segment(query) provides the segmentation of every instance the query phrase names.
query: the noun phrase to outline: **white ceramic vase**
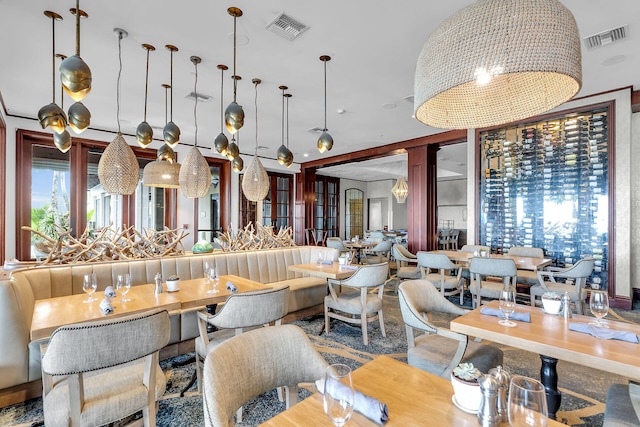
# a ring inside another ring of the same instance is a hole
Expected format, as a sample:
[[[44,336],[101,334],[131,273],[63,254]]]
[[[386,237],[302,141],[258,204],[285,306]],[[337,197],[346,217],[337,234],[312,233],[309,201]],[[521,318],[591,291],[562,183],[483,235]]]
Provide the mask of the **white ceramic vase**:
[[[478,383],[470,383],[459,379],[452,374],[451,375],[451,380],[454,391],[455,399],[458,404],[470,412],[474,412],[478,410],[482,395],[480,387]]]

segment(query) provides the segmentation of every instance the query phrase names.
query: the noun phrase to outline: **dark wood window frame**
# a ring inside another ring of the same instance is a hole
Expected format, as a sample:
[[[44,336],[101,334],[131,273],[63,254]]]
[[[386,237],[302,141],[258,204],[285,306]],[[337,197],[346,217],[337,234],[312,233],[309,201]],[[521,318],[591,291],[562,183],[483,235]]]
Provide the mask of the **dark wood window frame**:
[[[230,179],[231,173],[231,162],[222,159],[206,157],[205,158],[210,167],[215,167],[219,168],[220,174],[219,179],[220,209],[220,228],[224,229],[228,228],[230,216],[230,206],[229,197],[231,189]],[[198,232],[198,224],[199,200],[197,197],[194,201],[194,209],[193,226],[194,232]],[[194,236],[194,241],[198,241],[198,235]]]
[[[288,203],[289,209],[288,222],[289,226],[293,225],[294,195],[294,186],[295,176],[293,175],[267,171],[270,182],[270,194],[271,196],[269,202],[271,205],[271,217],[268,225],[272,225],[278,220],[278,205],[277,196],[278,188],[277,184],[278,178],[283,178],[288,180]],[[265,219],[263,215],[263,224]],[[264,211],[264,204],[263,206],[263,213]],[[266,201],[262,203],[267,203]]]
[[[316,197],[317,195],[317,186],[319,182],[323,187],[322,195],[323,199],[323,223],[322,228],[314,227],[317,233],[321,231],[326,231],[327,233],[326,237],[336,237],[340,235],[340,225],[339,221],[340,215],[340,206],[339,202],[340,196],[340,178],[326,176],[320,175],[316,175]],[[329,198],[328,187],[330,183],[335,184],[336,188],[335,194],[336,198],[335,211],[335,230],[327,230],[327,223],[328,213],[330,208],[329,203]],[[315,226],[317,218],[314,211],[313,223]]]

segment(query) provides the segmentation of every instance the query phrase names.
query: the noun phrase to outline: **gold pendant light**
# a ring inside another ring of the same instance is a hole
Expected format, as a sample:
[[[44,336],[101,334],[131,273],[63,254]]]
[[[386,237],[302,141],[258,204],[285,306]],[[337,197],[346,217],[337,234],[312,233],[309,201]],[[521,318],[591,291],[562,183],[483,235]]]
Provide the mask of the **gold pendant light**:
[[[243,14],[242,10],[236,7],[230,7],[227,12],[234,17],[233,46],[233,68],[234,88],[234,98],[225,111],[225,125],[228,131],[233,135],[238,132],[244,123],[244,117],[245,115],[242,106],[238,105],[236,101],[237,89],[237,82],[240,78],[236,78],[236,24],[237,18],[242,16]]]
[[[395,198],[398,203],[405,203],[408,196],[408,185],[404,177],[397,178],[397,180],[391,191]]]
[[[58,150],[64,153],[68,152],[72,145],[71,137],[68,131],[66,129],[61,133],[53,132],[53,136],[54,144]],[[64,91],[61,86],[60,96],[61,94],[60,107],[64,112]],[[66,55],[60,54],[55,54],[55,57],[62,60],[66,59]]]
[[[149,44],[141,44],[142,48],[146,50],[146,62],[145,85],[144,112],[143,121],[138,126],[136,130],[136,139],[139,145],[144,148],[148,146],[152,142],[153,136],[153,130],[147,121],[148,86],[149,76],[149,61],[150,51],[155,51],[155,47]]]
[[[81,102],[74,102],[69,109],[68,113],[69,127],[77,134],[81,133],[88,128],[90,124],[91,114],[85,105]]]
[[[571,12],[558,0],[479,0],[444,21],[429,37],[423,47],[416,65],[414,85],[414,106],[416,119],[427,125],[443,129],[463,129],[495,126],[528,118],[545,112],[567,101],[580,91],[582,82],[580,37],[575,19]]]
[[[90,69],[80,56],[80,18],[88,18],[88,14],[79,8],[79,0],[76,0],[76,7],[69,10],[76,18],[76,51],[75,55],[69,57],[64,60],[60,67],[60,78],[64,88],[71,98],[76,101],[80,101],[86,97],[91,90],[92,77]]]
[[[221,83],[220,106],[220,111],[221,131],[219,135],[215,138],[214,143],[214,148],[220,155],[226,156],[228,150],[229,142],[227,137],[224,133],[224,114],[223,110],[224,106],[223,102],[224,94],[224,71],[228,69],[227,65],[220,64],[216,67],[221,70]]]
[[[242,183],[242,189],[245,196],[248,200],[255,202],[262,200],[266,197],[269,191],[269,182],[268,175],[257,155],[258,143],[258,110],[257,97],[258,93],[257,88],[261,81],[260,79],[255,78],[251,81],[254,83],[255,91],[255,99],[256,135],[254,156],[246,171],[243,176]]]
[[[277,149],[277,160],[279,164],[284,165],[288,167],[292,164],[293,160],[293,155],[292,153],[285,144],[285,131],[284,133],[285,125],[285,90],[289,88],[283,85],[278,88],[282,90],[282,142],[281,146]],[[287,146],[288,144],[288,137],[287,139]]]
[[[317,147],[320,153],[331,150],[333,146],[333,139],[331,135],[327,132],[327,105],[326,96],[327,92],[326,85],[326,63],[331,60],[331,57],[327,55],[323,55],[319,58],[324,64],[324,125],[323,132],[317,142]]]
[[[166,123],[163,132],[164,142],[172,148],[176,147],[180,140],[180,130],[178,126],[174,123],[172,118],[173,106],[173,56],[174,52],[178,51],[178,47],[171,45],[165,45],[166,49],[170,51],[170,58],[171,56],[170,65],[170,122]]]
[[[232,161],[231,164],[232,164],[232,168],[234,172],[238,173],[242,171],[244,167],[244,163],[242,158],[240,157],[239,150],[239,132],[232,136],[232,141],[229,147],[230,151],[232,149],[232,145],[236,147],[236,155]],[[237,136],[237,144],[235,143],[236,139]]]
[[[131,148],[125,140],[121,132],[120,125],[120,103],[122,60],[121,40],[129,34],[126,31],[115,27],[114,32],[118,39],[119,71],[117,81],[117,114],[118,132],[116,137],[107,147],[99,160],[98,169],[98,174],[99,180],[105,191],[111,194],[125,195],[129,195],[136,191],[140,176],[140,170],[137,159]]]
[[[228,145],[226,155],[229,160],[233,162],[239,155],[239,147],[235,142],[235,138],[232,138],[232,142]],[[235,75],[231,77],[234,81],[234,88],[237,81],[243,79],[239,76]],[[237,131],[235,132],[231,132],[234,136]],[[225,114],[225,121],[226,119],[226,112]],[[239,136],[238,141],[239,143]],[[235,93],[234,97],[235,99]],[[243,115],[244,118],[244,112]],[[235,88],[234,91],[235,92]]]
[[[64,133],[67,125],[67,117],[63,109],[58,106],[55,102],[55,51],[55,21],[62,20],[62,17],[57,13],[50,11],[45,11],[44,15],[51,19],[52,25],[52,102],[39,110],[38,115],[39,122],[43,129],[49,127],[56,133]]]
[[[194,110],[195,133],[194,140],[194,145],[185,158],[182,164],[179,175],[179,182],[183,195],[187,198],[199,198],[204,196],[209,192],[211,184],[211,177],[210,168],[206,160],[200,152],[197,146],[198,127],[197,120],[197,113],[198,95],[197,91],[198,71],[198,65],[201,61],[201,57],[191,55],[190,59],[195,68],[194,99],[195,97]]]

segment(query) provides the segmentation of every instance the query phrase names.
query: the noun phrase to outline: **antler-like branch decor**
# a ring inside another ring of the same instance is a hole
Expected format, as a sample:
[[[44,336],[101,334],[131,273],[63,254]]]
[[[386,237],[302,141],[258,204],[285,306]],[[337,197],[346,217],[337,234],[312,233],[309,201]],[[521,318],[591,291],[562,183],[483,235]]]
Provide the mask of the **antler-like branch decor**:
[[[218,232],[218,236],[215,240],[223,251],[228,252],[246,250],[254,250],[296,246],[291,227],[281,228],[275,233],[273,226],[264,226],[259,223],[254,224],[250,222],[245,228],[234,231],[230,229],[223,233]]]

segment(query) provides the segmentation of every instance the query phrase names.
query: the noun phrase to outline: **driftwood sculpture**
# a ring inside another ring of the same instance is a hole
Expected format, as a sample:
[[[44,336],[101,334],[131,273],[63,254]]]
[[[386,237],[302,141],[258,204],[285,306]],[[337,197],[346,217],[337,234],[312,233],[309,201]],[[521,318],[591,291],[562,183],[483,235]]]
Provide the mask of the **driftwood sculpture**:
[[[49,254],[42,264],[66,264],[147,258],[183,255],[185,251],[182,241],[189,233],[180,228],[173,230],[166,228],[160,231],[154,230],[145,230],[141,233],[132,226],[127,228],[114,229],[110,227],[105,227],[98,231],[86,229],[80,237],[73,237],[70,232],[58,227],[59,239],[54,239],[28,226],[23,226],[22,230],[36,234],[43,240],[38,246],[38,250]]]
[[[272,226],[264,226],[257,222],[254,229],[254,223],[250,223],[242,229],[234,230],[230,226],[229,230],[223,233],[218,232],[218,236],[215,240],[224,252],[247,250],[265,249],[296,246],[294,239],[292,227],[280,228],[276,234]]]

